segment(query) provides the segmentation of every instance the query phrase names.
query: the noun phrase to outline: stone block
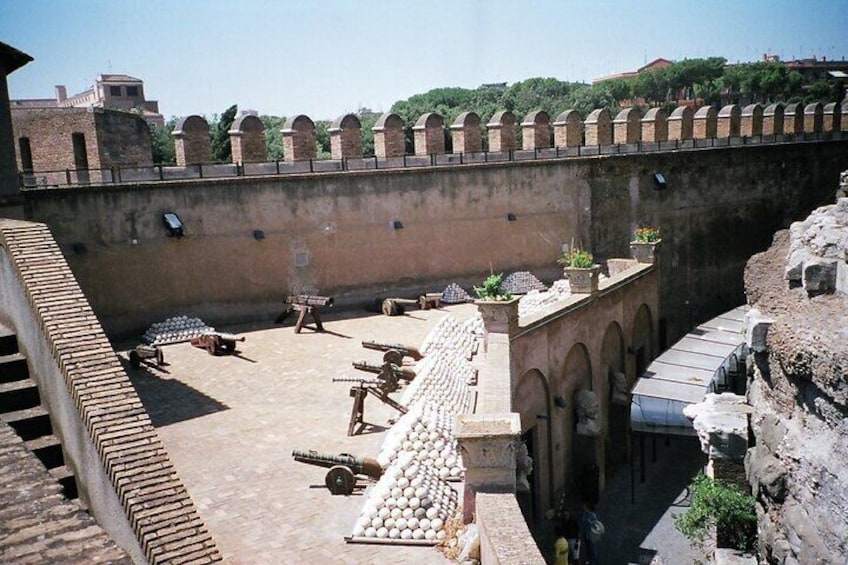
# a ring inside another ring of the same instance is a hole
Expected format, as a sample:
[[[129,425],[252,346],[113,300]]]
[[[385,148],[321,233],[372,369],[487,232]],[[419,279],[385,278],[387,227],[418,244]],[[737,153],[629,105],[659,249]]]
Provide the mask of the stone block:
[[[837,260],[815,257],[813,257],[804,263],[802,277],[802,285],[809,295],[832,292],[836,290],[837,274]]]
[[[774,320],[764,315],[758,309],[753,308],[745,315],[746,327],[746,344],[752,351],[760,353],[767,351],[767,337],[770,326],[773,324]]]

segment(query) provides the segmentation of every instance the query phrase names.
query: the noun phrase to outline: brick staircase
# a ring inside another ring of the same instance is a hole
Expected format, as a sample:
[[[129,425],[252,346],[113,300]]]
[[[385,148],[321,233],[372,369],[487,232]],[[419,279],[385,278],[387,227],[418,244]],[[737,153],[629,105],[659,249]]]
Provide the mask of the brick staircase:
[[[19,351],[16,333],[0,324],[0,420],[10,426],[21,438],[27,447],[44,465],[52,476],[61,484],[65,497],[71,500],[78,500],[78,489],[73,472],[65,463],[61,443],[58,438],[54,435],[48,412],[42,405],[37,385],[30,377],[26,357]]]

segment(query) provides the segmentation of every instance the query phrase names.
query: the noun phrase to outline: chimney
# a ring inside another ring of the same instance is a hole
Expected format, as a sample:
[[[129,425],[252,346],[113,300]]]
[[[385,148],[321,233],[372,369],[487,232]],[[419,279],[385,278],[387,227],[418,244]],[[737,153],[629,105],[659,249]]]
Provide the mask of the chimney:
[[[67,91],[65,85],[55,85],[55,92],[57,101],[61,103],[67,99]]]

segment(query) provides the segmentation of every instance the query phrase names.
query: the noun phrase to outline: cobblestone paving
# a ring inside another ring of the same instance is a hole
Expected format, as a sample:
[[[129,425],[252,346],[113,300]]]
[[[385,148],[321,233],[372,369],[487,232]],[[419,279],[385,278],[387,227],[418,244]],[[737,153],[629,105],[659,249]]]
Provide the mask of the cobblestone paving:
[[[364,500],[360,492],[348,497],[331,495],[324,486],[325,469],[292,461],[291,449],[312,449],[333,454],[346,452],[358,456],[376,456],[389,418],[397,414],[371,396],[365,403],[365,419],[376,425],[368,433],[346,437],[352,399],[348,395],[350,384],[330,382],[333,376],[365,375],[351,367],[351,361],[380,362],[382,353],[361,348],[361,341],[367,339],[419,346],[431,328],[449,312],[462,320],[476,311],[473,305],[457,305],[438,310],[412,310],[406,316],[390,317],[359,312],[328,312],[323,315],[325,332],[319,334],[307,328],[295,335],[292,318],[283,325],[262,324],[217,328],[246,336],[246,342],[238,344],[239,355],[215,357],[186,343],[164,346],[165,367],[145,366],[129,373],[180,474],[227,562],[248,564],[389,563],[414,563],[418,565],[448,562],[435,548],[425,547],[345,544]]]

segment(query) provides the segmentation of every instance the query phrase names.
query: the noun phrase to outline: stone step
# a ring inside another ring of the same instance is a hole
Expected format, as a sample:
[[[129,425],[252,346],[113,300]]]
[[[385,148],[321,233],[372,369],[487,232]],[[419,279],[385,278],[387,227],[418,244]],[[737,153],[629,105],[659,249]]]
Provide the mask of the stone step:
[[[57,437],[51,434],[43,436],[24,442],[27,448],[35,454],[47,469],[53,469],[64,465],[64,458],[61,443]]]
[[[34,407],[0,414],[0,421],[4,422],[11,426],[20,437],[25,441],[31,440],[41,436],[52,434],[52,428],[48,412],[40,405]]]
[[[0,383],[0,413],[6,413],[35,407],[40,404],[40,396],[35,382],[28,378],[11,382]]]
[[[50,475],[58,481],[62,486],[66,498],[73,500],[78,498],[78,489],[74,473],[73,473],[72,469],[65,465],[62,465],[48,470]]]
[[[29,377],[27,361],[26,357],[20,353],[12,353],[14,354],[0,355],[0,382],[10,382],[25,379]]]
[[[4,325],[0,324],[0,356],[11,355],[19,352],[18,344],[16,335],[14,331]]]

